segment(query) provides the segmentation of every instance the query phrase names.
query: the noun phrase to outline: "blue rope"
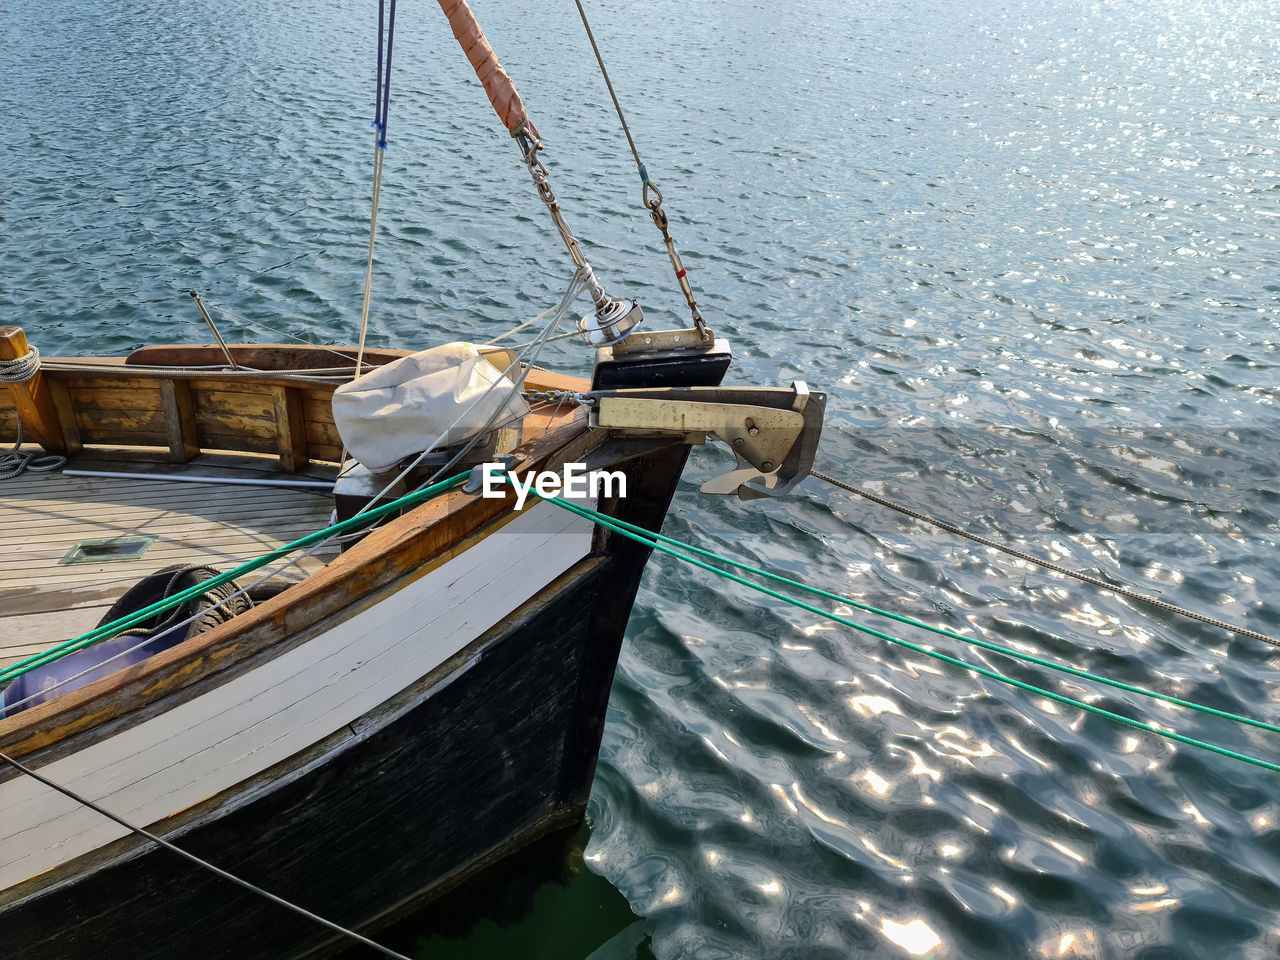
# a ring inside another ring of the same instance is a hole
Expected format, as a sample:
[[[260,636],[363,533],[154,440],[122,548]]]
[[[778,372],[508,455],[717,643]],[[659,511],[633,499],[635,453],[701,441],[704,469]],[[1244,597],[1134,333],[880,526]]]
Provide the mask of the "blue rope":
[[[375,109],[375,115],[371,125],[381,133],[381,111],[383,67],[384,32],[385,0],[379,0],[378,35],[378,49],[376,73]]]
[[[387,146],[386,134],[388,125],[389,100],[395,18],[397,5],[396,0],[391,0],[387,31],[385,73],[381,80],[380,87],[382,95],[381,114],[379,120],[379,127],[380,139],[378,145],[381,149],[385,150]]]
[[[375,140],[377,148],[385,150],[387,146],[386,132],[388,124],[392,53],[396,7],[396,0],[391,0],[389,17],[386,8],[386,0],[379,0],[378,31],[378,48],[376,74],[375,103],[375,115],[371,123],[376,132]]]

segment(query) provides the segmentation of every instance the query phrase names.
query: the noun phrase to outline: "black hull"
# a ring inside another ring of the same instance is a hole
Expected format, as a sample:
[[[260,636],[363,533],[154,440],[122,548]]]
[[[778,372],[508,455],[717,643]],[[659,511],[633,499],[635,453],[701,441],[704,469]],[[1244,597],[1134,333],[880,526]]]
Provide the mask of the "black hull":
[[[592,781],[615,664],[648,551],[621,537],[599,537],[595,556],[582,562],[442,667],[448,678],[348,747],[290,780],[173,836],[178,846],[337,923],[373,932],[538,838],[581,822]],[[0,912],[0,954],[31,960],[97,960],[105,956],[151,960],[279,960],[343,947],[330,931],[200,869],[162,849],[147,849]],[[687,447],[671,447],[626,464],[630,496],[610,512],[651,529],[660,526],[687,455]]]

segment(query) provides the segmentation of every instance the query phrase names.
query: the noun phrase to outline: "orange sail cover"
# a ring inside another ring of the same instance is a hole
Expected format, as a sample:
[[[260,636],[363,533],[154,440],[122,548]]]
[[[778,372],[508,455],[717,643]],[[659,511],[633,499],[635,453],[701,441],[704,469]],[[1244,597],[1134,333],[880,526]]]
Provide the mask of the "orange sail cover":
[[[510,77],[500,63],[470,8],[465,0],[437,0],[450,22],[453,33],[467,56],[486,92],[491,103],[505,127],[513,133],[527,118],[527,112]]]

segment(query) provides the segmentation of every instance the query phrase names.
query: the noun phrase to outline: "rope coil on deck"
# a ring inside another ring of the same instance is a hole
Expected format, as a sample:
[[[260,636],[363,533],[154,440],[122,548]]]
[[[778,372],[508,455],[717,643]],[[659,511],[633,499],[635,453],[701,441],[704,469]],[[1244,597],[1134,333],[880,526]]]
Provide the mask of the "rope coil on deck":
[[[14,445],[7,453],[0,454],[0,481],[14,478],[26,472],[39,473],[57,470],[66,465],[67,457],[59,455],[49,455],[41,457],[21,451],[22,439],[22,422],[20,417],[17,417],[17,433]]]
[[[9,451],[0,455],[0,481],[14,478],[28,471],[35,473],[47,472],[59,469],[67,462],[66,457],[55,455],[37,457],[33,454],[21,452],[23,428],[21,416],[16,414],[16,440]],[[26,383],[32,380],[42,367],[38,348],[29,345],[25,355],[11,360],[0,360],[0,383]]]

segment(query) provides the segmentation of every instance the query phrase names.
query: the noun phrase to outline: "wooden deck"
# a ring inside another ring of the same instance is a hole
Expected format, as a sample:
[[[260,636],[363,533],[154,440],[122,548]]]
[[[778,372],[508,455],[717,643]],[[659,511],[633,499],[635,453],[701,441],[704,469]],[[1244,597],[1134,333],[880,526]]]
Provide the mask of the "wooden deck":
[[[221,350],[211,346],[150,346],[123,358],[53,359],[27,384],[0,384],[0,449],[7,449],[16,434],[20,410],[29,452],[43,452],[33,444],[72,455],[71,469],[195,475],[210,478],[333,479],[342,447],[330,411],[335,381],[299,380],[288,372],[332,365],[344,359],[327,348],[254,344],[229,347],[244,365],[258,372],[251,378],[219,378],[204,367],[222,362]],[[326,525],[333,503],[330,489],[78,477],[30,472],[0,483],[0,667],[92,628],[116,599],[143,576],[177,563],[211,565],[224,570]],[[139,559],[70,564],[60,562],[77,541],[110,539],[132,535],[156,538]],[[520,434],[526,441],[577,415],[573,405],[544,404],[524,419]],[[526,382],[531,389],[582,391],[590,382],[535,369]],[[0,327],[0,355],[24,356],[26,335],[17,327]],[[308,558],[285,574],[295,579],[318,568],[336,554],[336,548]],[[366,360],[388,363],[407,351],[367,351]],[[497,360],[505,367],[513,361],[505,354]]]
[[[274,457],[201,455],[185,465],[168,462],[163,451],[122,451],[79,455],[67,467],[73,469],[196,475],[215,479],[205,482],[66,476],[60,473],[28,473],[0,483],[0,668],[94,627],[115,600],[142,577],[170,564],[206,564],[224,570],[327,525],[334,501],[325,489],[221,484],[216,478],[282,478]],[[141,558],[69,564],[59,563],[77,541],[126,536],[156,538]],[[336,547],[326,547],[284,573],[294,579],[320,568],[337,554]],[[300,479],[331,479],[335,469],[314,465]]]

